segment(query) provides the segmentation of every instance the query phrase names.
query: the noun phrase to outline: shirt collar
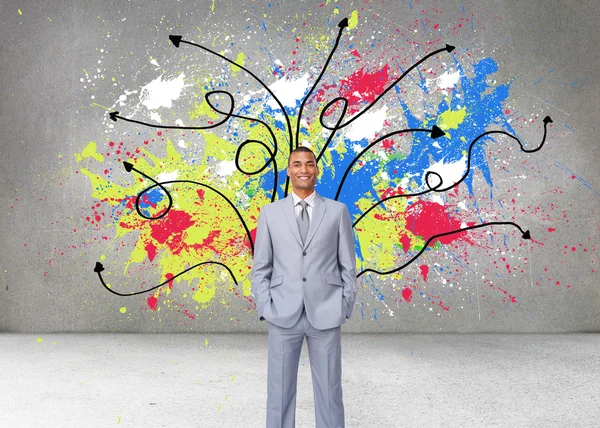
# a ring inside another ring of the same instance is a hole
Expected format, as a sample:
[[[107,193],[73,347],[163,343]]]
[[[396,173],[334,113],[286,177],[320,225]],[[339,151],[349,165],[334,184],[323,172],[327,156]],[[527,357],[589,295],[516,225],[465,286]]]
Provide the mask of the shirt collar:
[[[310,207],[314,207],[314,202],[316,195],[316,191],[313,191],[313,193],[304,199]],[[302,199],[298,196],[292,191],[292,196],[294,204],[295,207]]]

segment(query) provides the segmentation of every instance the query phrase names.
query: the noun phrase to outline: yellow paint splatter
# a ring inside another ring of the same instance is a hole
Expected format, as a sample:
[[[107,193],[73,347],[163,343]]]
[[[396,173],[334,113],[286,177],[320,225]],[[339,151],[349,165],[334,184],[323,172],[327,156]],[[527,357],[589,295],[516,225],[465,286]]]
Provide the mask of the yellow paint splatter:
[[[216,289],[213,285],[206,284],[200,288],[193,294],[192,298],[199,303],[206,303],[210,302],[213,298],[215,294]]]
[[[126,307],[122,307],[119,309],[120,313],[125,314],[127,312],[127,308]]]
[[[213,0],[211,7],[211,12],[214,12],[215,6],[215,0]]]
[[[359,11],[355,10],[351,13],[351,15],[348,21],[348,29],[353,29],[357,26],[358,22],[358,12]]]
[[[23,14],[21,10],[19,8],[18,11],[19,15],[22,15]]]
[[[245,59],[245,55],[243,52],[239,52],[237,56],[235,62],[237,64],[241,66],[244,66]],[[233,64],[230,65],[235,78],[235,76],[240,69],[241,68]]]
[[[38,337],[37,340],[38,343],[41,343],[43,339],[40,337]]]
[[[84,149],[80,154],[78,153],[74,154],[75,157],[78,162],[82,161],[85,158],[92,157],[99,162],[104,162],[104,156],[96,152],[97,148],[97,146],[95,142],[91,141]]]
[[[458,126],[463,122],[466,115],[466,106],[456,111],[448,110],[443,113],[439,115],[438,126],[443,130],[454,129],[458,129]]]
[[[207,337],[205,340],[205,347],[208,347],[209,342]]]

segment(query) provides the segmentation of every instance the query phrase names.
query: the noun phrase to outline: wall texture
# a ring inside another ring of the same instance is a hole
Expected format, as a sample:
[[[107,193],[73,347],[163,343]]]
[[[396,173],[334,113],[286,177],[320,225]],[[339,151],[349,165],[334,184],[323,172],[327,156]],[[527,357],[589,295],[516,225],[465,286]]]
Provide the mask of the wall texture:
[[[600,331],[598,268],[600,191],[598,142],[593,130],[599,116],[597,1],[308,1],[90,2],[73,0],[41,5],[12,1],[0,5],[2,54],[0,59],[2,236],[0,299],[0,331],[31,332],[202,332],[266,331],[266,325],[258,321],[250,290],[253,236],[260,207],[287,194],[285,167],[290,145],[306,144],[322,155],[318,192],[347,203],[354,221],[360,291],[352,320],[343,327],[346,332],[547,332]]]

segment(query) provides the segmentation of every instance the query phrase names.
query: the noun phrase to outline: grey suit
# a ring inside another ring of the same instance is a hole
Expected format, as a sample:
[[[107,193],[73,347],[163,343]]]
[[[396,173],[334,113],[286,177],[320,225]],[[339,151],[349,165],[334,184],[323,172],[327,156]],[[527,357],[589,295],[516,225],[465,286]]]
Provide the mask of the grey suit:
[[[302,243],[291,196],[263,207],[258,220],[252,275],[252,289],[259,317],[269,322],[269,354],[267,416],[267,427],[289,428],[294,426],[297,368],[303,339],[306,335],[312,371],[317,427],[344,427],[341,381],[341,325],[351,316],[357,291],[354,238],[349,212],[344,204],[325,198],[317,194],[306,241]]]

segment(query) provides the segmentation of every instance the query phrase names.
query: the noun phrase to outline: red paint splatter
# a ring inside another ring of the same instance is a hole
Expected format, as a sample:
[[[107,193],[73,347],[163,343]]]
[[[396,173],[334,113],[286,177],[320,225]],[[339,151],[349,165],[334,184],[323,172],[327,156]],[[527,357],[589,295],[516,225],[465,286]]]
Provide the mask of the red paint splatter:
[[[548,228],[548,232],[553,232],[557,229],[554,228]]]
[[[157,250],[156,246],[151,242],[147,242],[145,248],[146,251],[148,255],[148,259],[152,262],[156,256]]]
[[[341,80],[339,84],[339,96],[346,98],[348,101],[348,107],[347,114],[351,115],[361,109],[364,103],[370,103],[385,90],[392,79],[389,75],[389,66],[387,63],[383,68],[372,73],[365,72],[365,66],[346,78]],[[315,99],[319,102],[323,102],[325,95],[325,90],[330,89],[336,85],[324,85],[322,89],[316,93]],[[325,114],[325,117],[333,113],[337,108],[332,106]],[[341,103],[333,104],[336,106]]]
[[[406,288],[402,289],[402,296],[407,302],[411,302],[412,296],[412,290],[409,288]]]
[[[158,243],[168,245],[174,255],[179,254],[185,245],[183,242],[185,230],[192,226],[194,223],[191,218],[190,214],[182,210],[171,209],[167,215],[159,220],[154,221],[150,224],[151,230],[151,235]]]
[[[147,299],[147,303],[151,310],[155,311],[157,308],[158,303],[158,299],[156,297],[152,296],[151,296]]]
[[[427,281],[428,279],[429,267],[426,265],[422,265],[418,267],[420,268],[421,274],[424,280]]]
[[[174,289],[173,288],[173,282],[172,280],[174,276],[172,273],[168,273],[164,275],[167,281],[170,281],[167,284],[170,290]]]
[[[414,234],[422,237],[426,240],[433,236],[461,228],[461,220],[452,218],[446,211],[446,207],[436,203],[427,201],[420,201],[408,207],[405,213],[406,221],[406,227]],[[433,241],[430,245],[438,241],[443,244],[447,244],[457,240],[461,240],[473,245],[476,243],[468,238],[464,233],[457,233],[441,237]],[[471,226],[475,224],[474,222],[467,222],[467,226]]]
[[[352,49],[354,50],[350,51],[351,54],[359,58],[361,58],[361,56],[356,49]]]
[[[405,234],[400,237],[400,242],[402,246],[404,253],[407,253],[409,250],[411,241],[408,235]]]

